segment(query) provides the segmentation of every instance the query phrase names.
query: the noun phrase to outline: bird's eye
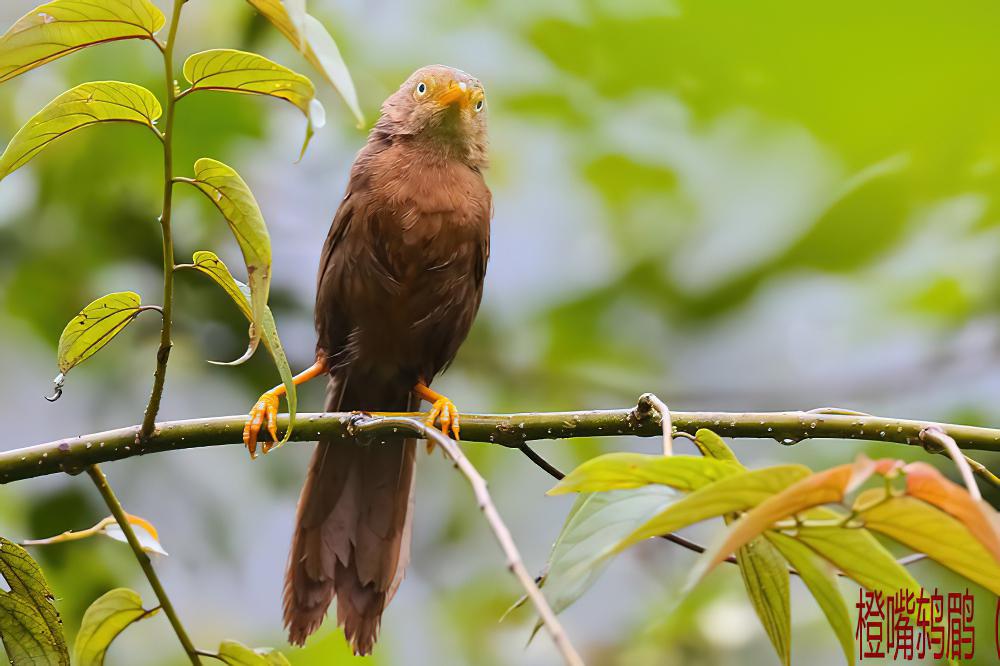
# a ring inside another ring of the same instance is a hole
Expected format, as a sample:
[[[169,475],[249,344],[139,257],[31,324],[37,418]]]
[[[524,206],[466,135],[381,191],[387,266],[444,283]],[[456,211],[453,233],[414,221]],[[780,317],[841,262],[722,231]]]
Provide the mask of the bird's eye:
[[[425,82],[422,81],[418,83],[416,88],[416,92],[418,96],[423,96],[427,91],[427,86]]]
[[[476,102],[476,103],[474,108],[476,112],[480,112],[483,109],[484,105],[484,101],[485,100],[481,99]]]

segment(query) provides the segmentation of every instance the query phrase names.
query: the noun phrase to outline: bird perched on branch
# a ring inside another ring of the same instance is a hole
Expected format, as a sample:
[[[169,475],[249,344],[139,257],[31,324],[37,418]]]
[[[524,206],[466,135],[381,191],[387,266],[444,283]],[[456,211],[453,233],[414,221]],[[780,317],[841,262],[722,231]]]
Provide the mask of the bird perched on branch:
[[[481,174],[487,165],[487,132],[485,96],[481,82],[460,70],[440,65],[418,69],[383,103],[380,117],[353,165],[347,190],[331,226],[320,260],[315,315],[318,338],[316,364],[295,378],[295,383],[328,374],[327,411],[415,411],[423,398],[432,404],[426,421],[458,439],[461,422],[453,401],[429,388],[434,377],[449,365],[469,330],[480,304],[488,255],[492,198]],[[300,498],[284,586],[284,620],[292,643],[301,644],[320,626],[334,597],[337,601],[337,619],[357,655],[371,653],[383,611],[400,584],[409,557],[416,441],[366,444],[343,440],[318,442]],[[273,440],[263,444],[265,453],[277,440],[276,417],[282,386],[263,394],[252,410],[243,437],[253,457],[262,428]]]

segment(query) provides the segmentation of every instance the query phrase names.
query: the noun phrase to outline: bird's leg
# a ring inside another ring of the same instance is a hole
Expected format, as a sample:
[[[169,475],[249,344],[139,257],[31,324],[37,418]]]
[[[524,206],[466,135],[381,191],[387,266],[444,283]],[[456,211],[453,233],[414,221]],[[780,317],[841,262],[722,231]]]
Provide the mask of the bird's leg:
[[[250,454],[251,459],[255,459],[257,454],[257,440],[263,426],[270,435],[271,441],[262,441],[262,449],[265,454],[269,452],[279,440],[276,429],[277,421],[277,414],[281,396],[285,395],[286,391],[283,384],[277,386],[261,395],[259,399],[250,411],[243,433],[243,441]],[[299,385],[327,372],[326,360],[320,357],[314,365],[293,378],[294,385]]]
[[[441,430],[445,435],[453,436],[455,440],[460,439],[460,416],[455,404],[448,398],[430,388],[422,378],[412,389],[414,394],[433,404],[425,420],[426,425],[434,427],[436,422],[440,423]],[[428,440],[428,451],[433,450],[433,443]]]

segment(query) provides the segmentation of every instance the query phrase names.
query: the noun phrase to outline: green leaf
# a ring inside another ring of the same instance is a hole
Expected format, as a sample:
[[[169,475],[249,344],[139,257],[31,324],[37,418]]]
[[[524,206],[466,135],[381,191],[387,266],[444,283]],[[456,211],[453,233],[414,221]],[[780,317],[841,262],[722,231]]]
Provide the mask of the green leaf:
[[[69,662],[64,646],[61,651],[50,639],[46,623],[36,607],[23,597],[0,591],[0,637],[12,665],[25,664],[58,664],[68,666]]]
[[[883,534],[898,542],[915,550],[926,554],[940,564],[981,585],[995,594],[1000,595],[1000,566],[992,555],[970,532],[959,520],[921,500],[906,495],[889,498],[859,513],[857,517],[869,529]]]
[[[81,84],[58,96],[26,123],[15,135],[0,158],[0,180],[25,164],[52,142],[77,129],[105,122],[132,122],[147,126],[155,131],[154,124],[161,114],[161,107],[154,95],[144,88],[133,84],[113,81],[101,81]]]
[[[308,61],[321,72],[340,94],[356,118],[359,127],[365,124],[352,79],[335,42],[324,26],[316,19],[309,14],[305,14],[302,28],[297,29],[294,21],[280,0],[247,0],[250,4],[278,29],[285,37],[303,53]]]
[[[283,654],[270,648],[258,648],[254,650],[236,641],[226,640],[221,643],[218,654],[219,659],[230,666],[290,666],[290,663]]]
[[[679,497],[676,491],[660,485],[648,485],[641,488],[582,494],[578,497],[551,552],[543,583],[546,597],[555,613],[560,612],[576,601],[597,579],[610,561],[619,540]]]
[[[848,665],[854,665],[854,632],[848,608],[838,587],[834,570],[830,565],[806,546],[790,537],[770,530],[765,536],[797,572],[813,596],[826,618],[841,645]]]
[[[258,54],[228,49],[216,49],[191,55],[183,66],[184,75],[192,85],[189,91],[202,90],[211,90],[271,96],[288,101],[300,109],[307,119],[306,138],[301,150],[303,155],[315,129],[325,125],[325,112],[320,101],[316,99],[314,86],[309,79]]]
[[[650,484],[661,484],[687,491],[696,489],[725,477],[740,473],[743,467],[734,463],[707,458],[680,455],[668,456],[631,453],[613,453],[596,457],[581,464],[549,491],[550,496],[572,492],[595,492],[619,489],[634,488]]]
[[[95,600],[85,612],[74,646],[74,663],[78,666],[102,666],[106,652],[113,640],[125,629],[134,622],[150,617],[156,613],[158,609],[145,610],[140,595],[131,589],[118,588],[110,591]]]
[[[749,597],[760,620],[782,663],[786,665],[790,664],[791,645],[789,573],[785,560],[772,544],[759,536],[739,549],[736,554],[737,562]]]
[[[69,657],[60,617],[52,602],[53,596],[38,565],[23,548],[0,536],[0,575],[6,581],[9,591],[0,593],[0,637],[12,663],[39,663],[69,666]]]
[[[261,338],[263,313],[267,305],[271,275],[271,248],[269,236],[261,211],[251,191],[243,179],[230,167],[213,159],[203,158],[194,163],[195,179],[191,183],[203,192],[222,213],[239,245],[245,262],[251,294],[250,302],[252,315],[248,348],[244,356],[227,364],[236,365],[245,362],[253,355]]]
[[[34,68],[91,45],[131,38],[152,40],[154,34],[166,23],[163,13],[147,0],[56,0],[36,7],[17,21],[0,39],[0,84]]]
[[[252,322],[252,313],[249,287],[234,279],[228,268],[214,253],[207,251],[194,252],[192,268],[207,275],[221,287],[230,297],[247,319]],[[279,338],[275,321],[269,308],[265,306],[262,321],[262,338],[265,346],[271,355],[277,368],[286,392],[289,414],[289,426],[281,443],[287,442],[293,430],[297,406],[297,395],[292,373],[286,356]]]
[[[699,429],[696,433],[695,440],[695,444],[703,456],[736,463],[740,461],[730,447],[726,444],[722,438],[712,431],[707,429]]]
[[[686,526],[711,518],[749,509],[755,506],[811,473],[809,469],[801,465],[783,465],[749,471],[723,478],[699,489],[673,503],[623,539],[615,548],[619,551],[648,538],[673,532]]]
[[[57,353],[59,370],[64,374],[94,354],[109,342],[142,311],[139,295],[133,292],[116,292],[97,299],[88,305],[69,322],[60,336]]]

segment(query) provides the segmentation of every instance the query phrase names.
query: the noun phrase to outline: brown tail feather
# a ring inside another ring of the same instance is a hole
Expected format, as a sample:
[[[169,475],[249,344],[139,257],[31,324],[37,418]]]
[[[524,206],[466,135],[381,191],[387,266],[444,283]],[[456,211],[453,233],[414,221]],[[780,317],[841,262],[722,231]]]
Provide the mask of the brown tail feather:
[[[415,441],[361,444],[348,440],[320,441],[315,450],[298,506],[298,512],[286,574],[284,592],[284,619],[291,643],[301,645],[322,623],[333,598],[337,597],[337,620],[357,655],[370,654],[377,637],[382,613],[401,582],[409,556],[416,446]],[[327,409],[345,409],[350,398],[328,397]],[[387,405],[381,409],[409,409],[411,398],[406,397],[398,407]]]

